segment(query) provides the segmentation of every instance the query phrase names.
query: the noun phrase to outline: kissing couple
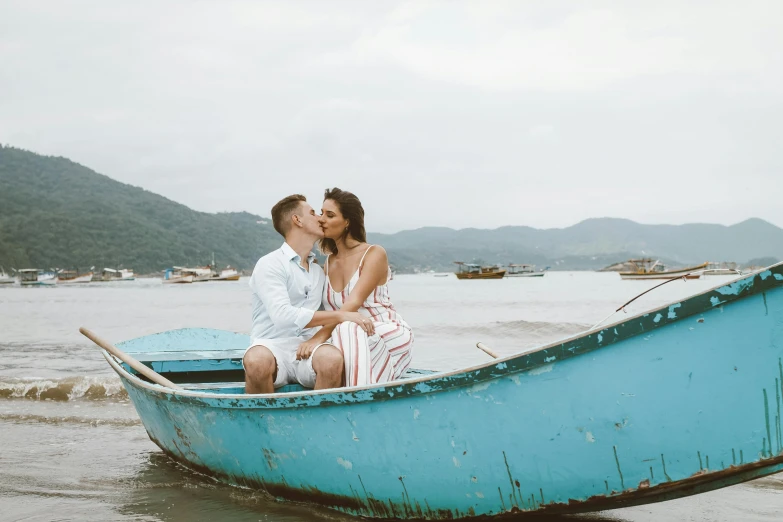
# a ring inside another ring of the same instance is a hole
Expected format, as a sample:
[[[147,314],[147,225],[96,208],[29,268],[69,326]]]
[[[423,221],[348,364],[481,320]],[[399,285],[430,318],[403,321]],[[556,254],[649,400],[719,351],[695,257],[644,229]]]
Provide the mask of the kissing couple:
[[[392,278],[386,252],[381,246],[367,244],[364,220],[364,210],[359,199],[349,192],[333,188],[326,190],[320,214],[316,213],[304,196],[297,194],[284,198],[274,205],[271,211],[274,229],[285,238],[282,247],[259,258],[249,282],[252,292],[252,316],[251,345],[244,353],[246,394],[271,393],[277,388],[294,383],[313,389],[362,386],[398,380],[411,364],[413,337],[411,329],[395,309],[389,296],[388,281]],[[324,269],[320,267],[312,250],[315,242],[326,257]]]

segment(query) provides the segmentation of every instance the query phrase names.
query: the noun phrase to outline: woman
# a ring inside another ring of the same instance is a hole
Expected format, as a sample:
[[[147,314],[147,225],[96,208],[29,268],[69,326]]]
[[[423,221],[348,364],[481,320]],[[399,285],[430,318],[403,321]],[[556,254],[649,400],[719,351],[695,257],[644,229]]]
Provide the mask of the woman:
[[[355,323],[345,322],[331,328],[324,327],[309,341],[301,346],[298,355],[306,358],[315,347],[323,343],[335,345],[344,354],[346,386],[358,386],[388,382],[399,379],[410,365],[413,335],[409,326],[397,312],[391,302],[387,284],[391,274],[385,250],[380,245],[367,245],[364,223],[364,211],[358,198],[349,192],[335,188],[326,190],[320,223],[325,235],[319,245],[322,252],[328,255],[324,268],[326,276],[323,304],[325,310],[359,311],[373,323],[368,333]]]

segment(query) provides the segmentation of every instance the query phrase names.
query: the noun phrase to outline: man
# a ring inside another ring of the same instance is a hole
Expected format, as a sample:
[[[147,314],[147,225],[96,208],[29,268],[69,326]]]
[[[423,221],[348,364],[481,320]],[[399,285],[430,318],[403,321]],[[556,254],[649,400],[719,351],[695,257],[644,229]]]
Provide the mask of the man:
[[[342,353],[334,346],[326,344],[317,346],[303,358],[297,359],[297,349],[301,343],[310,339],[321,326],[332,326],[347,321],[355,322],[370,334],[374,333],[372,322],[357,312],[333,312],[319,311],[325,278],[322,268],[314,261],[315,257],[311,250],[315,242],[324,236],[318,218],[304,196],[296,194],[282,199],[271,210],[274,229],[286,239],[280,248],[264,256],[257,262],[250,280],[253,305],[253,324],[251,332],[251,346],[245,353],[243,360],[246,376],[246,393],[272,393],[275,389],[290,383],[298,383],[307,388],[321,389],[341,386],[344,379],[344,365]]]

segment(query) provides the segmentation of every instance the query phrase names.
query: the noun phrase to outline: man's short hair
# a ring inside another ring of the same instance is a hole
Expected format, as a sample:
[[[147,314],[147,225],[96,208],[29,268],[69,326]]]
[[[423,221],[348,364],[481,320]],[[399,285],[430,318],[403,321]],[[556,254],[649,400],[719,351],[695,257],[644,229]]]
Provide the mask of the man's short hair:
[[[301,202],[306,201],[305,195],[295,194],[286,197],[279,201],[272,207],[271,214],[275,230],[284,237],[290,231],[292,224],[290,219],[292,214],[299,209]]]

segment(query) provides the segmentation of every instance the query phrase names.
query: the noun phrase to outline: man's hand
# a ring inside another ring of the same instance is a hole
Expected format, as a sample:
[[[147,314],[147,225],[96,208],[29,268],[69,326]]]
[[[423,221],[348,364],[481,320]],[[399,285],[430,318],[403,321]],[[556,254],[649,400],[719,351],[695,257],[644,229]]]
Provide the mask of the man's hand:
[[[343,316],[343,322],[353,322],[359,325],[367,334],[369,337],[375,333],[374,325],[372,319],[366,317],[358,312],[342,312]]]
[[[300,344],[297,350],[296,355],[296,360],[304,360],[308,359],[311,355],[316,346],[322,344],[322,341],[315,339],[311,339]]]

